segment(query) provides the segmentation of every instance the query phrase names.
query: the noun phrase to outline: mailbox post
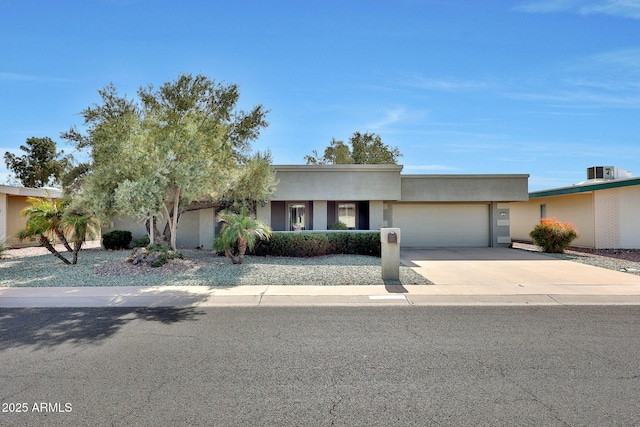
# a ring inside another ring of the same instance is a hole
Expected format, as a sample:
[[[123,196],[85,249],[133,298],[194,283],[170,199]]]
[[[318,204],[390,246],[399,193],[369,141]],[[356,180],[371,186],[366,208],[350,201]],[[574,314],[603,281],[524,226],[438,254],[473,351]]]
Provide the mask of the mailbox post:
[[[400,242],[401,234],[399,228],[381,228],[380,232],[381,242],[381,253],[382,275],[383,280],[400,280],[399,276],[400,256]]]

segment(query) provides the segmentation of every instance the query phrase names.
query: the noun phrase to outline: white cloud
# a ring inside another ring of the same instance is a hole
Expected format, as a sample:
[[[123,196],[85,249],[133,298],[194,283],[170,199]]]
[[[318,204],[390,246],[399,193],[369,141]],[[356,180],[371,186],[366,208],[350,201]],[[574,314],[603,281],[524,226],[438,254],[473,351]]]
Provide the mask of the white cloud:
[[[51,77],[47,76],[38,76],[26,74],[12,73],[4,72],[0,72],[0,82],[72,82],[71,79]]]
[[[463,92],[489,89],[495,87],[494,82],[486,80],[469,80],[450,78],[429,78],[417,73],[403,75],[401,85],[408,86],[414,88],[429,90],[451,92]]]
[[[547,1],[536,1],[516,6],[513,10],[529,13],[542,13],[571,12],[584,15],[595,14],[603,14],[633,19],[640,19],[640,0],[549,0]]]
[[[381,118],[375,121],[371,122],[365,124],[365,129],[376,132],[380,132],[386,130],[394,125],[398,123],[406,123],[424,119],[426,112],[417,110],[412,111],[402,106],[386,110]]]
[[[513,87],[502,94],[507,98],[531,101],[545,101],[556,106],[574,106],[581,109],[586,108],[612,107],[619,108],[640,108],[640,49],[634,48],[600,53],[580,58],[574,58],[569,62],[561,64],[548,72],[544,79],[539,76],[529,79],[523,79],[518,87]]]
[[[390,110],[386,111],[384,117],[377,121],[367,124],[366,127],[373,130],[378,130],[401,121],[406,113],[405,107],[400,107]]]
[[[640,0],[608,0],[603,2],[598,2],[584,6],[580,10],[581,13],[586,14],[605,14],[613,16],[617,16],[634,19],[640,19]]]
[[[530,13],[546,13],[557,12],[566,10],[571,9],[576,3],[580,3],[573,0],[552,0],[548,1],[542,1],[532,2],[515,7],[514,9],[518,11]]]

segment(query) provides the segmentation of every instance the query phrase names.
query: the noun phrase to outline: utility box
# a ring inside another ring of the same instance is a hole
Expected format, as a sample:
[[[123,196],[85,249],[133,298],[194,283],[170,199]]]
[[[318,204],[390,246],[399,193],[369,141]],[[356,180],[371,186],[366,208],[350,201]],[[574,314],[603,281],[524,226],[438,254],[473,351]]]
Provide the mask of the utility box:
[[[400,250],[401,233],[399,228],[381,228],[380,232],[381,242],[381,254],[382,276],[383,280],[392,280],[399,281]]]

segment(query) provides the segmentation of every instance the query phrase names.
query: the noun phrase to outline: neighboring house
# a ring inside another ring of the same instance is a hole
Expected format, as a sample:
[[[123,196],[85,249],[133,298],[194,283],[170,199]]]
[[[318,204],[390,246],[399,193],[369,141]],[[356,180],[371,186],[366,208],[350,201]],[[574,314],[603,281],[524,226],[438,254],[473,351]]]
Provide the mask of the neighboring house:
[[[492,175],[401,175],[401,165],[276,165],[277,188],[269,203],[257,208],[257,216],[267,222],[276,231],[326,230],[339,220],[353,230],[377,230],[382,227],[401,227],[401,247],[487,247],[506,246],[510,245],[510,202],[527,200],[528,174]],[[178,226],[177,244],[181,247],[211,247],[216,228],[214,208],[183,213]],[[103,233],[115,229],[131,230],[135,238],[143,237],[146,232],[144,225],[128,219],[116,218]]]
[[[533,192],[529,193],[529,201],[511,204],[511,235],[514,240],[532,241],[529,234],[542,217],[554,217],[561,221],[571,222],[576,228],[580,236],[571,243],[575,246],[600,249],[609,248],[640,248],[640,222],[637,217],[640,210],[640,178],[631,178],[629,172],[622,169],[611,167],[595,167],[587,169],[587,181],[568,187]]]
[[[4,239],[9,246],[16,247],[40,245],[35,238],[29,240],[21,241],[15,237],[18,231],[26,226],[26,218],[22,218],[20,213],[25,208],[31,206],[27,201],[27,197],[47,197],[58,198],[63,194],[61,190],[53,188],[32,188],[13,186],[0,185],[0,239]]]

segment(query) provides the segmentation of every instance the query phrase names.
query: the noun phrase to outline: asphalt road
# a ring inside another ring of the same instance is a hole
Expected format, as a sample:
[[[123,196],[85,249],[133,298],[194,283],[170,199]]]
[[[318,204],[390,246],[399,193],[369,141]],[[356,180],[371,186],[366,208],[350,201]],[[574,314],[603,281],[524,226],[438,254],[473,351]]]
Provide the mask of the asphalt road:
[[[290,307],[125,309],[121,308],[25,309],[0,309],[0,426],[99,425],[330,426],[448,425],[527,426],[640,426],[640,306],[577,307]]]

